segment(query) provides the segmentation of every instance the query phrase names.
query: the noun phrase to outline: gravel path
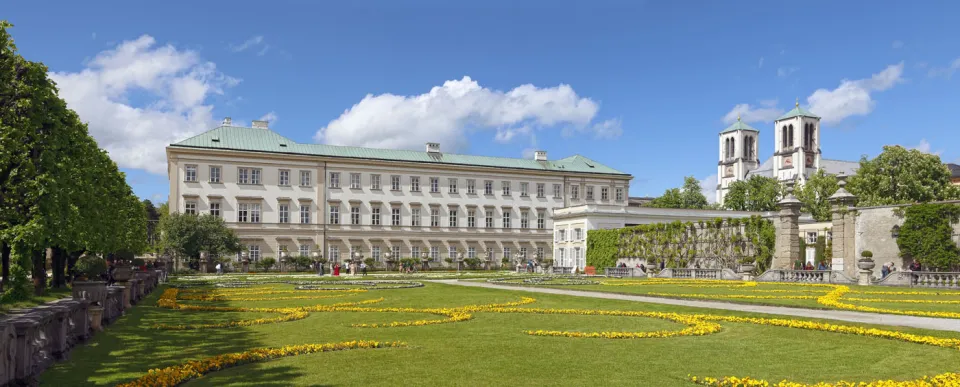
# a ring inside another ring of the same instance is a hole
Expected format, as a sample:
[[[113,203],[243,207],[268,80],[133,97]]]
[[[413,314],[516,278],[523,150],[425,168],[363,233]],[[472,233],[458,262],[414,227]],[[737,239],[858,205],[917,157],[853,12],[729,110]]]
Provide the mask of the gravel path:
[[[899,326],[948,331],[960,331],[960,319],[950,319],[896,315],[837,310],[820,310],[788,307],[742,304],[693,300],[672,299],[635,295],[616,294],[590,291],[583,291],[537,287],[527,287],[503,285],[481,282],[450,280],[431,280],[431,282],[453,285],[528,292],[631,301],[713,309],[729,310],[743,312],[835,320],[858,323]]]

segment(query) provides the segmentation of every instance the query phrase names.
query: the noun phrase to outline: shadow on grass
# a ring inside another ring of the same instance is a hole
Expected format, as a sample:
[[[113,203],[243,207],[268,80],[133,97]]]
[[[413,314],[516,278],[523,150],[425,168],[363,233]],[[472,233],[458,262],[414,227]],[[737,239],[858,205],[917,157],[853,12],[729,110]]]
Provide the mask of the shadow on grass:
[[[230,320],[264,317],[266,315],[246,313],[217,313],[201,312],[189,313],[156,307],[156,301],[164,289],[160,288],[133,308],[126,311],[126,315],[104,329],[87,342],[76,347],[70,354],[69,360],[56,364],[40,376],[41,385],[109,385],[132,380],[152,369],[175,365],[183,362],[221,354],[239,352],[263,346],[260,338],[245,327],[198,330],[165,330],[151,328],[156,323],[175,324],[199,324]]]

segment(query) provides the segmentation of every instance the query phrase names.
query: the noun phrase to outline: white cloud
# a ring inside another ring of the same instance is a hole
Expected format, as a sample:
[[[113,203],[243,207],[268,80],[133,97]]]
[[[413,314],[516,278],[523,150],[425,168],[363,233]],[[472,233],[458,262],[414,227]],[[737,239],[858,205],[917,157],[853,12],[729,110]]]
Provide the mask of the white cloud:
[[[879,73],[873,74],[870,78],[857,80],[842,80],[839,86],[833,90],[821,89],[817,90],[807,98],[809,110],[821,116],[824,123],[835,123],[853,115],[867,115],[873,110],[875,102],[872,98],[871,93],[886,90],[903,81],[902,77],[904,65],[902,61],[898,64],[889,66]]]
[[[960,57],[951,62],[948,66],[944,67],[935,67],[931,68],[928,72],[928,76],[933,77],[938,77],[942,76],[950,79],[955,72],[960,69]]]
[[[907,148],[917,150],[923,153],[931,154],[940,156],[943,151],[942,150],[932,151],[932,147],[930,143],[925,139],[921,139],[919,144],[915,146]]]
[[[891,45],[893,49],[899,49],[904,47],[904,42],[900,40],[894,40]]]
[[[713,174],[700,181],[701,189],[702,193],[706,198],[708,202],[712,204],[716,202],[716,192],[718,181],[718,174]]]
[[[765,58],[764,57],[760,57],[758,65],[758,68],[762,68],[763,67]]]
[[[58,85],[61,96],[89,127],[90,133],[120,167],[145,170],[157,174],[166,174],[165,146],[209,129],[215,124],[211,114],[212,106],[206,102],[211,95],[224,93],[222,89],[236,85],[239,81],[217,71],[215,64],[203,61],[195,51],[178,49],[171,45],[157,46],[154,37],[143,35],[135,40],[125,41],[111,49],[100,52],[79,72],[53,72],[49,75]],[[129,102],[135,98],[139,100],[149,99],[135,105]]]
[[[743,122],[771,122],[781,116],[785,111],[775,107],[777,100],[765,100],[760,102],[760,106],[755,106],[745,103],[735,105],[723,118],[723,123],[730,124],[737,121],[738,115]]]
[[[263,36],[257,35],[259,36],[254,36],[248,39],[242,43],[238,45],[230,44],[228,47],[231,51],[236,52],[242,52],[246,50],[251,48],[256,47],[263,43],[264,39]]]
[[[571,86],[563,84],[554,87],[540,88],[530,84],[522,85],[508,91],[488,89],[466,76],[459,80],[450,80],[424,94],[407,96],[390,94],[368,95],[316,133],[315,140],[323,143],[384,148],[420,149],[425,142],[441,142],[445,151],[454,151],[466,146],[466,134],[471,131],[496,130],[494,141],[508,142],[516,138],[532,135],[534,130],[562,127],[570,134],[586,133],[598,138],[615,138],[623,132],[618,119],[594,122],[600,105],[591,99],[578,96]]]
[[[274,111],[270,111],[259,118],[259,120],[269,122],[271,125],[278,121],[278,116]]]

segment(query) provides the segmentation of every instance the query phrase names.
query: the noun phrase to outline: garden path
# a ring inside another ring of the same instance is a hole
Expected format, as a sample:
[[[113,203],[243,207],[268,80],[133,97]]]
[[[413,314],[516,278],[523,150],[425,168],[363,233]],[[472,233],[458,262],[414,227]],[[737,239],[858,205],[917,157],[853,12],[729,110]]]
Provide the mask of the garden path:
[[[775,306],[742,304],[723,302],[661,298],[655,297],[562,289],[502,285],[483,282],[451,280],[432,280],[431,282],[454,285],[561,295],[632,301],[702,308],[729,310],[741,312],[770,314],[819,319],[826,319],[869,324],[910,327],[917,328],[960,332],[960,319],[950,319],[896,315],[838,310],[825,310]]]

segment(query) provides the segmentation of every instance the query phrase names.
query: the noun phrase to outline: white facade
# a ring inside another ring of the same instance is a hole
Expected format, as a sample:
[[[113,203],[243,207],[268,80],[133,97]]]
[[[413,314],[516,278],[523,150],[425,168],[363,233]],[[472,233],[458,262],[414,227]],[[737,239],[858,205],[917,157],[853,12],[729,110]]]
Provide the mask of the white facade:
[[[581,270],[586,267],[586,256],[587,248],[586,239],[587,231],[599,229],[613,229],[642,224],[669,223],[674,221],[691,222],[721,218],[746,218],[756,215],[772,216],[768,213],[714,210],[669,209],[646,207],[628,207],[597,204],[587,204],[558,209],[554,213],[554,266],[575,267]]]
[[[551,255],[552,216],[555,209],[589,203],[601,203],[616,207],[626,207],[630,175],[624,175],[502,168],[476,165],[449,165],[433,163],[204,148],[174,145],[167,148],[171,211],[209,213],[221,216],[248,248],[251,259],[278,257],[282,246],[292,255],[309,255],[318,250],[332,261],[344,260],[356,248],[365,256],[384,261],[386,251],[403,258],[426,253],[438,264],[462,251],[466,257],[484,258],[485,252],[496,265],[506,253],[514,260],[516,253]],[[536,155],[546,161],[546,153]]]

